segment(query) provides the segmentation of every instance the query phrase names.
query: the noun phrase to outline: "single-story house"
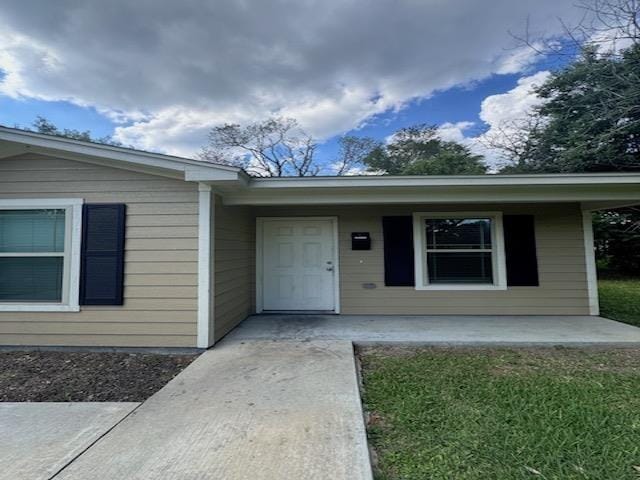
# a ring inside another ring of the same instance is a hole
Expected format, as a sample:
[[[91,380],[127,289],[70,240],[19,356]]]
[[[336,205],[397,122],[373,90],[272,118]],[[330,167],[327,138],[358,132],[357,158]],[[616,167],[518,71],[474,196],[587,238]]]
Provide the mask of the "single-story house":
[[[271,312],[358,314],[399,315],[598,315],[598,302],[591,216],[592,210],[640,203],[640,173],[402,177],[382,176],[278,178],[252,178],[239,168],[50,136],[0,127],[0,345],[56,346],[210,347],[252,313]]]

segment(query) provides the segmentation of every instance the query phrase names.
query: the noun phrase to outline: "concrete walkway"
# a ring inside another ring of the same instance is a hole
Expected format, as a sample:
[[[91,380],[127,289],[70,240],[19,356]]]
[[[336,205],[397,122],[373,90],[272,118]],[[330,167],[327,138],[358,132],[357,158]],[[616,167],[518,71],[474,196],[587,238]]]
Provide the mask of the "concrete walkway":
[[[48,480],[101,437],[139,405],[138,403],[55,403],[0,403],[0,480]]]
[[[589,345],[640,345],[640,328],[596,316],[401,316],[309,315],[255,315],[246,320],[228,336],[229,340],[256,340],[261,339],[284,340],[348,340],[359,344],[396,343],[435,345],[441,344],[456,345],[511,345],[516,346],[539,345],[543,346],[554,345],[576,346]]]
[[[101,437],[106,431],[132,408],[126,406],[98,429],[96,419],[84,421],[81,415],[67,416],[42,410],[39,416],[19,417],[26,427],[25,438],[14,443],[11,435],[5,435],[1,444],[0,478],[22,479],[91,480],[286,480],[371,480],[372,476],[362,413],[352,343],[383,343],[529,345],[640,345],[640,329],[597,317],[478,317],[289,316],[259,315],[246,320],[220,344],[200,357],[162,389]],[[21,451],[33,450],[31,463],[22,461]],[[61,439],[55,435],[57,419],[62,429]]]
[[[201,356],[178,376],[58,475],[55,480],[159,480],[214,480],[282,480],[286,479],[315,480],[370,480],[371,472],[351,341],[312,342],[259,340],[246,342],[238,340],[224,342]]]

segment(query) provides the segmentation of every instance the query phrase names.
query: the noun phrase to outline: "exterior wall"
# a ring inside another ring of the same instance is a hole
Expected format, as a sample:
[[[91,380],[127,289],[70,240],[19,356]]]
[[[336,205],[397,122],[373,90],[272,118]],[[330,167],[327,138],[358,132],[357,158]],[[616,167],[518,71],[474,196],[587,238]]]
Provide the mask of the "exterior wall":
[[[260,216],[338,216],[340,269],[341,312],[345,314],[566,314],[589,315],[589,307],[581,212],[578,204],[498,205],[401,205],[238,207],[225,206],[221,198],[215,197],[213,224],[214,249],[212,270],[214,337],[217,341],[255,310],[255,217]],[[30,154],[0,160],[0,198],[82,198],[87,202],[115,202],[127,204],[124,306],[82,306],[80,312],[0,312],[0,345],[140,346],[195,347],[197,338],[198,207],[198,184],[110,167]],[[535,214],[540,287],[512,287],[505,291],[417,291],[411,287],[385,287],[381,217],[387,215],[409,215],[417,211],[501,211],[507,214]],[[351,251],[350,234],[354,231],[369,231],[374,242],[370,251]],[[363,283],[376,283],[377,289],[363,289]]]
[[[253,312],[253,293],[255,289],[255,219],[249,207],[230,207],[224,206],[220,198],[216,196],[214,226],[215,231],[214,250],[214,278],[211,282],[214,286],[214,305],[213,309],[214,323],[214,338],[216,342]]]
[[[127,203],[124,306],[82,306],[80,312],[0,312],[0,344],[13,345],[141,346],[196,347],[198,228],[198,197],[197,184],[148,174],[31,154],[0,159],[0,198],[82,198],[87,202],[108,202]]]
[[[296,207],[260,207],[255,210],[257,216],[294,216],[337,215],[339,219],[339,238],[341,314],[435,315],[441,314],[498,315],[520,314],[527,315],[589,315],[589,307],[581,212],[578,204],[490,205],[404,205]],[[540,287],[510,287],[506,290],[472,291],[417,291],[412,287],[385,287],[381,217],[387,215],[409,215],[418,211],[501,211],[507,214],[535,214]],[[371,232],[372,246],[371,251],[351,251],[350,234],[355,231]],[[376,283],[377,289],[363,289],[363,283]]]

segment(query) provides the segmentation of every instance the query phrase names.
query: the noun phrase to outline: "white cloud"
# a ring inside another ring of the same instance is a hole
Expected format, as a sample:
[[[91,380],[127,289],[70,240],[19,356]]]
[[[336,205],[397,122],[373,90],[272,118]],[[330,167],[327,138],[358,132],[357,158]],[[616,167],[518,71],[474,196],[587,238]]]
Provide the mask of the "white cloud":
[[[473,127],[478,127],[472,122],[445,123],[439,127],[439,134],[441,138],[461,143],[469,147],[473,152],[484,156],[490,168],[494,169],[504,162],[501,152],[487,146],[491,138],[505,134],[510,135],[521,130],[523,124],[534,108],[542,104],[544,100],[537,96],[534,90],[536,86],[542,85],[549,77],[551,73],[547,71],[541,71],[531,75],[520,78],[514,88],[502,94],[490,95],[482,101],[479,116],[485,125],[486,131],[479,135],[470,135],[466,133]]]
[[[451,141],[460,143],[464,143],[467,139],[464,132],[475,126],[475,122],[463,121],[461,122],[452,123],[448,122],[443,124],[438,127],[438,136],[443,140],[447,141]]]
[[[507,30],[519,31],[529,14],[532,25],[545,25],[550,35],[560,30],[555,17],[571,18],[576,15],[572,0],[506,0],[445,2],[438,0],[323,0],[224,1],[200,0],[171,1],[167,0],[43,1],[4,0],[0,9],[0,68],[5,74],[0,80],[0,94],[20,97],[70,101],[83,106],[93,106],[119,124],[115,137],[129,145],[191,156],[205,140],[210,126],[224,122],[256,120],[275,114],[297,117],[304,128],[322,138],[359,126],[372,116],[390,109],[399,109],[412,99],[426,97],[438,90],[484,78],[494,73],[517,73],[532,62],[531,50],[505,50],[511,41]]]
[[[534,93],[534,88],[541,85],[548,79],[551,74],[547,71],[541,71],[532,75],[520,78],[517,83],[516,87],[505,93],[490,96],[484,99],[481,106],[480,118],[492,128],[498,127],[507,123],[518,120],[524,117],[536,106],[541,104],[542,100]]]

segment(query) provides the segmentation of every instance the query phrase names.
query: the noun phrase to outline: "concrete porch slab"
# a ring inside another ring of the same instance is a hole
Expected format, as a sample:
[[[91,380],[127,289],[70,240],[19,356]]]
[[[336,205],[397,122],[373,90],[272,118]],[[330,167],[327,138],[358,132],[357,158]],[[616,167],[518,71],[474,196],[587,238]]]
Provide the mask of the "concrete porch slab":
[[[154,480],[194,479],[259,480],[291,479],[320,480],[368,480],[372,479],[366,436],[362,414],[352,344],[348,341],[314,342],[261,341],[243,342],[224,341],[214,349],[206,352],[108,434],[66,468],[55,480]]]
[[[240,341],[263,339],[278,340],[346,340],[361,344],[387,343],[469,345],[516,345],[524,346],[547,345],[603,345],[627,345],[640,344],[640,328],[596,316],[394,316],[358,315],[255,315],[244,321],[227,337],[231,340]]]
[[[13,480],[48,480],[137,407],[139,403],[97,403],[0,403],[0,424],[1,428],[0,445],[0,479]]]

